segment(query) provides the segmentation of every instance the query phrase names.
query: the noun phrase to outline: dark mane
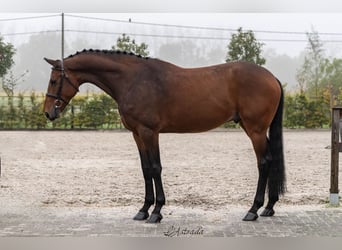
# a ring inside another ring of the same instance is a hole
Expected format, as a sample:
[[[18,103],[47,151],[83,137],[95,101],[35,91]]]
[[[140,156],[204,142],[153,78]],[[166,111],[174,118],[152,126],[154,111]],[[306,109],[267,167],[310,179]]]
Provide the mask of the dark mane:
[[[107,54],[126,55],[133,56],[144,59],[149,59],[149,57],[145,57],[140,55],[138,55],[132,52],[128,52],[119,50],[108,50],[90,49],[85,49],[81,51],[78,51],[74,54],[69,55],[67,58],[71,58],[78,55],[84,54],[88,54],[92,53],[97,54]]]

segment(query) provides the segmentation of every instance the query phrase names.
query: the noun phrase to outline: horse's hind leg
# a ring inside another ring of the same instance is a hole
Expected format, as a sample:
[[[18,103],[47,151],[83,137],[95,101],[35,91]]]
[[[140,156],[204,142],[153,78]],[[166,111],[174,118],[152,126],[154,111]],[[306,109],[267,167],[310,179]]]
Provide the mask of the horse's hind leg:
[[[271,159],[271,154],[269,150],[266,134],[266,131],[261,132],[247,133],[251,139],[253,144],[254,150],[256,154],[258,166],[259,175],[256,193],[253,204],[249,211],[243,219],[245,221],[252,221],[258,218],[257,212],[259,208],[263,206],[269,171],[269,163]]]
[[[275,204],[279,199],[279,195],[277,187],[272,181],[272,178],[270,178],[271,173],[269,174],[268,183],[268,203],[263,211],[260,215],[260,216],[269,217],[274,215],[274,213],[275,213],[273,208]],[[272,171],[272,170],[273,169],[269,170]],[[271,167],[273,167],[272,165]]]
[[[263,212],[260,215],[260,216],[267,217],[273,216],[274,214],[275,213],[273,208],[275,204],[279,199],[279,195],[277,194],[272,196],[271,192],[270,194],[269,192],[269,201]]]

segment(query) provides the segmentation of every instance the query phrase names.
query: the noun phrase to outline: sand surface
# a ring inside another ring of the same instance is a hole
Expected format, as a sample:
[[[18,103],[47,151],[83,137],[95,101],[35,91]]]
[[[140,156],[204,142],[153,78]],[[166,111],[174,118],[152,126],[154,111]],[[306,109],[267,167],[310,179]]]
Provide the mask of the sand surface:
[[[115,132],[43,131],[39,132],[17,131],[0,131],[0,152],[2,171],[0,182],[0,200],[1,206],[9,203],[13,206],[18,203],[36,207],[102,207],[141,206],[144,198],[144,183],[137,149],[130,132]],[[164,183],[167,205],[215,210],[227,206],[251,205],[254,197],[257,180],[257,170],[255,157],[250,140],[242,130],[223,132],[211,132],[196,134],[161,134],[160,140],[163,169],[162,175]],[[295,131],[284,131],[284,137],[288,191],[278,204],[291,205],[314,205],[326,203],[329,197],[330,179],[330,150],[326,148],[330,145],[330,131]]]

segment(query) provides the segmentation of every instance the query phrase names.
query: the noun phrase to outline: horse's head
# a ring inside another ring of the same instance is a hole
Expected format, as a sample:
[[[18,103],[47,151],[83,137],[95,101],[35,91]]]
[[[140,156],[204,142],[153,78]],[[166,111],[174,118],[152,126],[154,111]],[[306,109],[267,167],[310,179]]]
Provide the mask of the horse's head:
[[[76,79],[74,75],[66,68],[64,66],[60,60],[53,60],[44,58],[51,66],[52,64],[52,69],[49,82],[45,100],[44,105],[44,111],[47,118],[52,121],[59,117],[59,114],[64,110],[66,106],[70,101],[76,94],[78,92],[79,84]]]

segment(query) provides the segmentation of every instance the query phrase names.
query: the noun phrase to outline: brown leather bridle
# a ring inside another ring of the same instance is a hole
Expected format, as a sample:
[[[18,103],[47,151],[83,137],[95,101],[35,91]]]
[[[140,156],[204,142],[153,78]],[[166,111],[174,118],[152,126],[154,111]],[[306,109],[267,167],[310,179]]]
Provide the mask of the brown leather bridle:
[[[70,101],[66,101],[62,96],[62,91],[64,80],[65,79],[67,83],[73,87],[76,91],[77,92],[79,92],[79,88],[74,84],[71,81],[66,74],[64,70],[64,68],[55,68],[54,66],[53,70],[57,70],[61,72],[60,83],[57,93],[57,94],[50,93],[46,93],[46,96],[51,98],[55,98],[55,109],[59,109],[61,107],[62,103],[65,103],[66,106],[69,102]]]

